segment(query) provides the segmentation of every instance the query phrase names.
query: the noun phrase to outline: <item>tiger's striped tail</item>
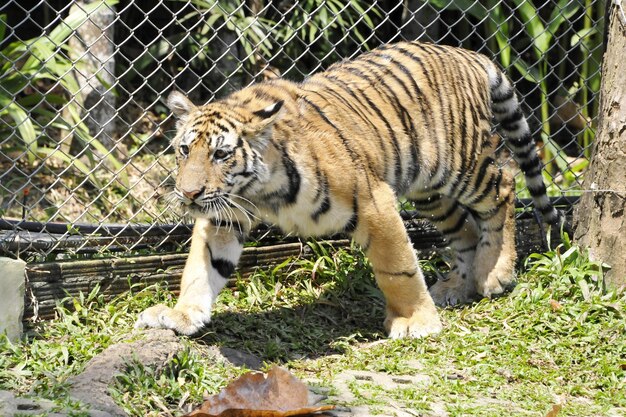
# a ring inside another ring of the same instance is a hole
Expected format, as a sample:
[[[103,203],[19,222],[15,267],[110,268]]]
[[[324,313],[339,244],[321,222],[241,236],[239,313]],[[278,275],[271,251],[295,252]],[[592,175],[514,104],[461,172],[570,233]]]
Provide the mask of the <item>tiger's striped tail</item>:
[[[542,164],[538,156],[535,143],[530,130],[525,116],[522,111],[515,91],[510,81],[499,69],[493,67],[488,70],[493,114],[495,121],[499,123],[501,132],[507,141],[515,159],[525,176],[527,186],[534,202],[535,209],[539,211],[544,221],[549,224],[560,226],[563,220],[561,213],[554,208],[548,197],[542,175]]]

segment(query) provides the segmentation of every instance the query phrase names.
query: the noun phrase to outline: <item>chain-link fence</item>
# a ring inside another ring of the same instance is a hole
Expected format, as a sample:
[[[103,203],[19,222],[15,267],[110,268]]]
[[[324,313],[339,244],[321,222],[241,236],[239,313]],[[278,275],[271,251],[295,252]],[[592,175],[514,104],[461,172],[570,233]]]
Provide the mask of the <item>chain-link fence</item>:
[[[35,259],[116,251],[133,252],[183,248],[189,237],[188,220],[172,211],[166,198],[171,189],[174,160],[169,144],[175,125],[164,105],[164,98],[174,87],[187,93],[195,102],[207,102],[253,82],[278,75],[296,80],[384,43],[417,39],[461,46],[487,54],[506,68],[522,96],[542,151],[551,196],[576,196],[589,158],[597,112],[604,33],[605,0],[563,0],[548,2],[537,0],[386,0],[367,2],[360,0],[251,0],[247,1],[179,0],[139,1],[127,0],[37,1],[7,0],[0,7],[0,252]],[[528,196],[520,177],[518,197]]]

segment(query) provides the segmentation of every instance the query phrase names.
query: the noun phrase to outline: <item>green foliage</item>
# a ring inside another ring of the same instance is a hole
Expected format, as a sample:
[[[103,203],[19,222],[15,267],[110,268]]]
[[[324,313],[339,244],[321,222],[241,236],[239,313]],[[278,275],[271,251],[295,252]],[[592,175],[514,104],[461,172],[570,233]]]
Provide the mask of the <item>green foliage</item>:
[[[289,70],[295,66],[300,74],[310,74],[317,68],[322,67],[350,55],[357,48],[369,49],[368,43],[370,39],[366,34],[374,31],[376,27],[376,20],[382,16],[379,10],[370,2],[359,0],[344,1],[334,0],[308,0],[293,3],[285,10],[281,10],[284,15],[285,23],[280,23],[281,16],[276,16],[269,19],[268,24],[275,28],[274,37],[276,43],[284,46],[286,54],[290,59],[281,63],[281,67]],[[293,57],[298,57],[297,61],[292,61]]]
[[[445,329],[439,336],[416,340],[385,341],[381,326],[385,310],[365,257],[359,250],[333,249],[321,243],[310,243],[315,255],[312,259],[298,259],[259,272],[247,280],[240,279],[234,288],[226,288],[218,298],[211,324],[202,338],[183,339],[187,347],[160,369],[148,368],[132,360],[110,389],[113,397],[131,416],[180,414],[193,404],[198,404],[204,392],[212,394],[246,370],[216,361],[204,345],[208,343],[251,352],[267,363],[278,362],[287,366],[300,377],[336,393],[337,376],[348,369],[380,372],[400,380],[407,375],[424,375],[427,385],[408,384],[400,388],[383,387],[375,381],[348,384],[355,400],[346,405],[367,405],[384,414],[390,405],[428,415],[436,405],[451,415],[502,416],[545,415],[555,401],[565,402],[559,416],[620,415],[626,407],[626,344],[622,341],[626,330],[626,293],[604,287],[602,276],[606,266],[589,259],[587,252],[574,245],[564,235],[563,244],[546,253],[529,256],[527,272],[520,274],[518,287],[508,296],[441,311]],[[129,292],[106,303],[98,290],[60,304],[58,319],[45,325],[38,337],[13,344],[0,337],[0,389],[11,389],[66,401],[67,376],[81,372],[85,362],[111,344],[127,337],[138,311],[161,301],[171,306],[174,296],[159,286]]]
[[[4,336],[0,336],[0,389],[9,389],[22,393],[31,392],[53,399],[66,396],[66,378],[80,372],[88,360],[125,336],[132,328],[136,315],[155,302],[171,300],[172,295],[164,292],[162,288],[155,286],[143,290],[128,292],[107,303],[97,286],[88,295],[82,294],[75,298],[65,298],[57,306],[57,319],[43,325],[32,340],[26,340],[14,344],[8,341]]]
[[[554,172],[557,168],[567,177],[577,176],[584,167],[569,167],[564,151],[552,138],[550,120],[556,110],[549,106],[555,95],[565,96],[574,103],[580,103],[581,115],[586,120],[597,115],[597,101],[593,97],[599,92],[600,82],[601,44],[602,40],[601,29],[593,27],[593,18],[603,17],[604,5],[602,1],[576,0],[559,0],[550,4],[525,0],[513,0],[510,5],[497,0],[478,2],[467,0],[429,0],[436,8],[460,11],[472,17],[482,24],[491,52],[498,56],[503,67],[514,76],[516,72],[526,80],[537,85],[540,95],[540,114],[542,129],[542,139],[545,144],[543,158],[548,170]],[[579,46],[582,63],[576,70],[580,75],[579,80],[570,85],[564,85],[563,81],[568,73],[570,61],[559,52],[561,47],[565,48]],[[585,151],[585,156],[589,158],[590,144],[596,134],[590,125],[582,133],[581,145]],[[573,33],[570,29],[572,19],[584,14],[583,28]],[[569,45],[558,45],[566,35],[570,40]],[[567,178],[563,188],[575,182]],[[521,22],[521,27],[516,27],[516,21]]]
[[[211,355],[197,348],[193,348],[188,345],[184,350],[174,356],[163,369],[148,367],[136,361],[131,361],[124,372],[117,376],[113,384],[110,388],[110,394],[123,408],[129,416],[138,416],[155,415],[159,412],[164,412],[174,416],[183,409],[190,408],[201,403],[204,395],[216,393],[227,384],[229,380],[244,372],[227,367],[224,363],[215,360],[209,365],[206,361]]]
[[[172,61],[163,69],[179,71],[188,67],[198,74],[210,73],[208,89],[212,92],[219,90],[225,84],[245,84],[259,75],[268,64],[297,78],[310,73],[321,65],[327,65],[350,53],[360,46],[367,48],[368,39],[362,30],[366,28],[371,32],[375,27],[374,19],[381,16],[379,11],[367,2],[360,0],[345,2],[334,0],[313,0],[280,4],[276,7],[264,7],[256,16],[245,3],[233,1],[195,0],[168,0],[182,7],[190,4],[194,7],[178,20],[179,25],[189,29],[169,34],[163,39],[152,43],[141,56],[134,60],[130,70],[125,70],[125,83],[130,83],[137,75],[151,73],[149,82],[166,82],[158,73],[153,76],[152,69],[165,61]],[[223,50],[224,42],[231,44],[227,50]],[[222,64],[230,60],[237,60],[229,65]]]
[[[32,163],[38,158],[52,157],[71,164],[95,184],[101,184],[90,168],[80,161],[68,161],[69,156],[55,146],[47,147],[55,141],[47,136],[51,128],[70,131],[87,147],[101,151],[105,148],[90,136],[80,114],[80,87],[73,70],[82,66],[81,62],[73,62],[65,53],[68,47],[65,43],[75,30],[87,21],[90,14],[96,13],[99,8],[115,5],[116,0],[110,0],[106,2],[89,4],[73,12],[48,33],[27,41],[16,41],[7,45],[0,53],[3,59],[0,68],[0,117],[7,117],[12,123],[3,125],[0,136],[10,135],[16,130],[22,143],[17,147],[26,151],[29,162]],[[0,15],[0,41],[4,39],[6,24],[6,15]],[[65,107],[67,116],[60,115],[58,110]]]
[[[609,266],[599,261],[590,260],[588,251],[572,244],[568,236],[563,234],[563,243],[554,249],[542,254],[532,254],[527,258],[528,274],[532,277],[537,277],[538,281],[532,282],[533,288],[529,293],[528,289],[529,285],[520,287],[518,291],[522,291],[525,297],[529,297],[534,301],[541,298],[549,297],[569,303],[578,301],[586,303],[597,303],[596,307],[605,307],[607,312],[620,314],[612,303],[617,295],[614,291],[606,291],[603,278],[604,272]],[[550,287],[549,291],[545,291],[545,287]]]

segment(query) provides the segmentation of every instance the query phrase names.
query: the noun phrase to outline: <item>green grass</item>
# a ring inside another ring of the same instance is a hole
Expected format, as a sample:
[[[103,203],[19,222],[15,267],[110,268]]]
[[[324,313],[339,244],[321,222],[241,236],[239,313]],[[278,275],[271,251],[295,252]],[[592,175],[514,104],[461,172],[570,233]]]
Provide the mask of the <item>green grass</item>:
[[[133,362],[111,387],[112,396],[132,415],[139,416],[169,412],[175,415],[201,401],[203,393],[215,393],[245,369],[208,361],[205,346],[217,344],[257,354],[268,366],[275,363],[289,367],[295,374],[335,394],[339,392],[338,375],[347,370],[375,371],[395,376],[425,375],[430,382],[391,389],[369,382],[348,384],[353,398],[343,405],[368,405],[371,411],[388,415],[390,410],[406,408],[419,416],[438,406],[451,415],[502,416],[544,416],[557,401],[565,403],[559,416],[587,416],[620,415],[626,411],[626,294],[604,289],[601,264],[589,260],[586,253],[568,242],[546,254],[531,256],[514,292],[497,300],[484,300],[462,308],[441,310],[445,330],[440,335],[422,340],[386,341],[382,327],[384,305],[365,258],[358,250],[332,250],[316,244],[317,261],[299,260],[262,271],[220,294],[212,322],[202,337],[183,340],[186,347],[160,372]],[[41,395],[68,406],[66,378],[80,372],[88,360],[108,346],[129,336],[136,313],[157,302],[174,303],[173,295],[159,286],[125,294],[107,303],[97,291],[73,301],[70,309],[59,307],[59,318],[43,326],[39,337],[13,344],[0,338],[0,389]],[[79,404],[68,404],[79,411]]]

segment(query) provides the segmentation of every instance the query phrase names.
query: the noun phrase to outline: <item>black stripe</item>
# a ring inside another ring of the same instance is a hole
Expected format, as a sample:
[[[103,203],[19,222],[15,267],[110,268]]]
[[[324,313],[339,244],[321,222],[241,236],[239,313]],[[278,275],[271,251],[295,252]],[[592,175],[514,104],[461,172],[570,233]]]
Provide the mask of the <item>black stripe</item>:
[[[469,246],[469,247],[458,249],[453,249],[458,253],[465,253],[469,252],[474,251],[476,250],[476,246]]]
[[[402,123],[404,128],[408,135],[411,146],[410,145],[411,160],[407,168],[408,172],[409,182],[411,185],[416,180],[419,175],[422,163],[418,143],[418,135],[411,117],[407,110],[403,108],[402,117]]]
[[[496,216],[499,212],[503,205],[507,204],[507,200],[501,200],[496,206],[489,210],[484,212],[480,212],[474,211],[474,216],[479,219],[483,221],[486,221]]]
[[[503,92],[499,93],[495,91],[492,91],[492,101],[497,104],[504,102],[513,98],[515,94],[514,89],[510,86],[509,85],[508,89]]]
[[[374,132],[373,137],[377,138],[382,151],[383,151],[383,159],[387,161],[387,151],[384,145],[380,131],[377,126],[370,120],[371,116],[363,112],[361,108],[366,109],[368,108],[354,92],[350,87],[341,80],[334,77],[327,76],[324,79],[335,85],[340,89],[348,93],[360,106],[354,106],[347,100],[324,84],[313,81],[307,81],[307,84],[319,85],[325,89],[324,92],[330,94],[334,97],[339,100],[358,116],[371,127]],[[308,93],[315,94],[323,100],[328,100],[320,92],[311,90],[304,90]]]
[[[414,99],[413,95],[410,90],[402,79],[397,76],[391,69],[389,65],[385,65],[375,61],[371,59],[363,59],[363,61],[375,66],[383,71],[381,75],[381,81],[385,82],[383,76],[389,76],[395,80],[401,87],[409,98]],[[368,56],[380,57],[389,61],[393,65],[397,67],[402,66],[397,61],[394,62],[393,58],[387,54],[379,55],[381,54],[372,54]],[[405,72],[409,71],[403,66]]]
[[[535,171],[537,167],[541,168],[542,165],[536,153],[532,155],[531,154],[530,158],[521,161],[520,164],[520,168],[524,173],[529,172],[534,169]]]
[[[473,187],[470,191],[469,195],[473,194],[477,191],[484,180],[485,175],[488,168],[495,163],[494,159],[490,157],[484,159],[477,173],[474,177],[474,182]],[[457,196],[462,197],[462,194],[466,191],[469,180]]]
[[[286,148],[284,146],[282,149],[282,163],[285,169],[285,173],[288,179],[288,188],[284,196],[285,200],[287,204],[292,204],[296,202],[297,197],[300,190],[300,181],[301,183],[300,175],[297,168],[295,163],[289,156]]]
[[[231,262],[225,259],[221,258],[215,258],[217,259],[212,258],[211,261],[212,267],[215,268],[222,277],[227,278],[233,273],[235,269],[235,265]]]
[[[357,67],[346,66],[345,70],[356,76],[366,79],[382,98],[386,96],[396,111],[396,115],[400,118],[401,107],[403,108],[393,90],[389,86],[384,79],[380,78],[375,81],[359,68]],[[402,162],[400,145],[398,139],[394,130],[389,122],[375,103],[363,92],[361,93],[366,99],[371,108],[376,112],[387,127],[388,133],[392,142],[396,158],[392,159],[393,164],[396,184],[402,182]],[[376,87],[377,83],[384,87],[387,90],[388,94],[384,94]]]
[[[515,156],[517,160],[525,160],[530,159],[535,152],[535,151],[534,147],[529,147],[522,151],[521,151],[517,149],[516,150],[514,146],[511,146],[512,149]]]
[[[532,196],[541,196],[546,194],[546,188],[545,186],[542,182],[540,185],[534,186],[527,186],[527,187],[529,191]]]
[[[492,112],[498,116],[497,118],[499,118],[500,115],[503,115],[508,114],[509,111],[508,108],[500,109],[497,108],[492,106]]]
[[[234,272],[235,268],[235,264],[227,259],[221,258],[214,258],[213,253],[210,246],[207,243],[207,247],[211,258],[211,265],[223,278],[227,278]]]
[[[224,132],[228,132],[230,131],[229,127],[222,123],[226,121],[223,119],[218,120],[212,121],[213,125],[217,126],[220,130]]]
[[[377,274],[381,274],[400,277],[398,276],[404,276],[410,278],[414,277],[417,273],[417,270],[409,271],[397,271],[393,272],[375,269],[374,268],[374,272]]]
[[[315,175],[317,183],[317,189],[316,194],[313,199],[314,202],[317,202],[325,191],[328,185],[326,177],[322,175],[319,165],[319,159],[316,154],[312,154],[311,156],[313,160],[315,167]]]
[[[319,116],[331,127],[333,128],[341,140],[343,145],[347,152],[350,156],[353,162],[358,162],[358,166],[362,166],[359,157],[339,128],[326,116],[322,109],[305,97],[301,96],[300,99],[305,103],[314,109]]]
[[[311,216],[314,221],[318,222],[320,216],[324,214],[329,211],[331,207],[330,198],[328,194],[328,192],[326,192],[319,208],[314,211]]]
[[[284,100],[280,97],[275,96],[261,89],[264,85],[260,84],[253,89],[252,93],[260,100],[266,100],[271,102],[268,106],[275,103],[282,101]],[[258,109],[261,110],[263,109]]]
[[[514,146],[518,147],[522,147],[527,145],[530,143],[534,142],[530,130],[526,130],[522,136],[517,138],[513,138],[507,137],[506,140]]]
[[[238,222],[239,221],[219,219],[221,220],[214,219],[210,219],[211,224],[216,227],[221,228],[226,228],[230,229],[231,228],[239,230],[243,230],[240,223]]]
[[[451,228],[441,229],[440,232],[445,235],[454,234],[458,233],[463,227],[469,215],[469,211],[463,211],[462,215],[458,219],[456,224],[452,227]]]
[[[432,207],[434,205],[438,205],[440,204],[441,196],[440,194],[434,194],[425,199],[412,199],[411,201],[414,206],[419,210],[421,210],[419,209],[425,210]]]
[[[444,220],[449,219],[452,214],[456,211],[458,207],[458,203],[454,200],[453,199],[453,203],[443,214],[436,216],[431,216],[431,217],[427,219],[433,222],[440,222]]]
[[[484,189],[477,195],[475,195],[469,200],[465,203],[469,206],[474,206],[480,203],[488,196],[490,192],[494,190],[498,193],[498,187],[501,181],[502,177],[502,171],[498,169],[498,173],[494,181],[493,174],[489,179],[485,185]],[[475,192],[479,190],[476,188]]]
[[[353,196],[353,213],[352,215],[344,227],[344,232],[349,233],[351,233],[355,231],[357,227],[358,223],[358,203],[357,199],[356,190],[355,189]]]
[[[499,232],[503,230],[504,228],[504,223],[500,225],[495,227],[483,226],[481,228],[481,232]]]

